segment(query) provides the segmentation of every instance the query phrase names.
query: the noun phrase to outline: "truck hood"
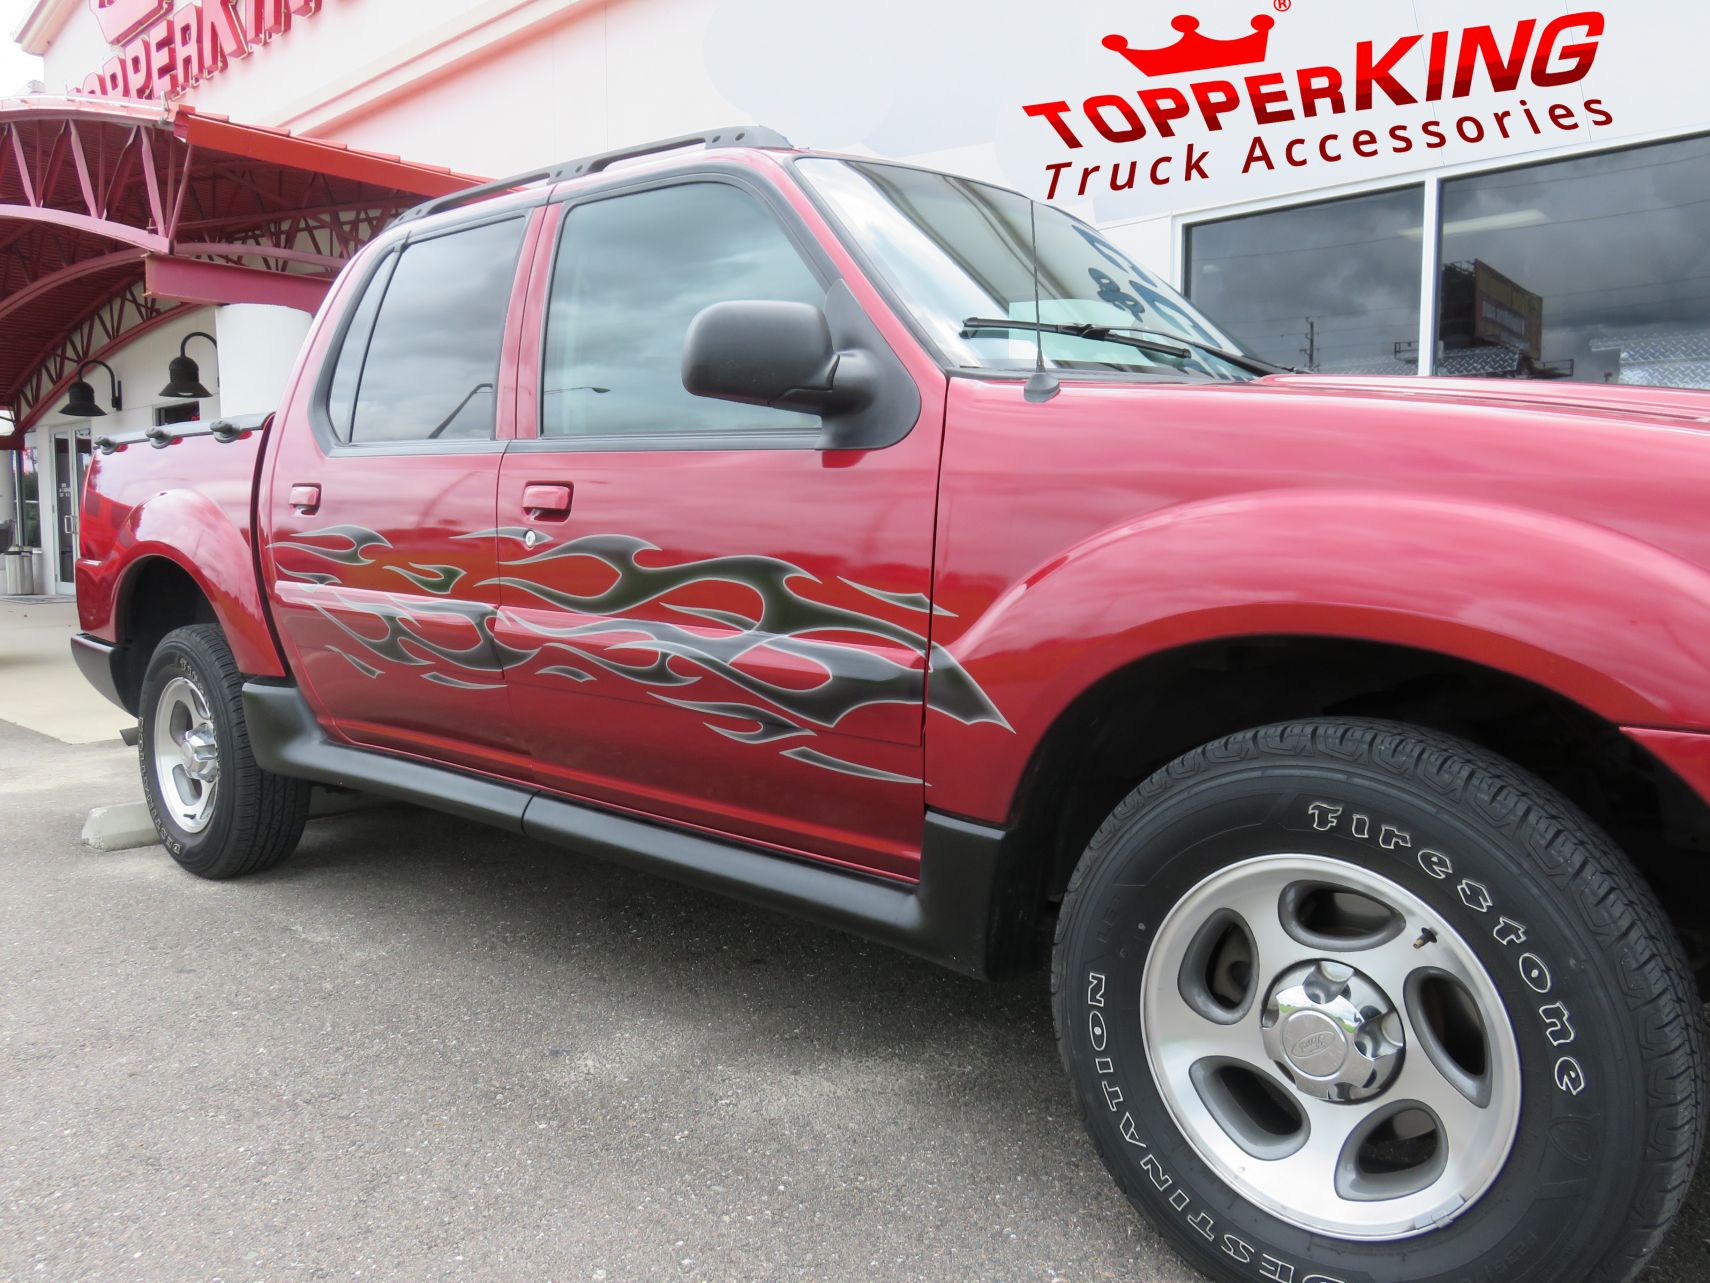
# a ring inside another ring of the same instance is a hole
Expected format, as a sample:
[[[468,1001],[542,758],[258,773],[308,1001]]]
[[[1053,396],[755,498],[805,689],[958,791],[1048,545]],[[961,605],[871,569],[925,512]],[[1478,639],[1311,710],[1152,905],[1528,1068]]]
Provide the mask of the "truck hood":
[[[1370,377],[1311,375],[1277,375],[1263,381],[1267,385],[1307,391],[1342,392],[1387,401],[1426,402],[1448,406],[1478,406],[1556,414],[1580,412],[1608,418],[1635,417],[1651,421],[1692,424],[1710,429],[1710,391],[1567,382],[1403,377]]]

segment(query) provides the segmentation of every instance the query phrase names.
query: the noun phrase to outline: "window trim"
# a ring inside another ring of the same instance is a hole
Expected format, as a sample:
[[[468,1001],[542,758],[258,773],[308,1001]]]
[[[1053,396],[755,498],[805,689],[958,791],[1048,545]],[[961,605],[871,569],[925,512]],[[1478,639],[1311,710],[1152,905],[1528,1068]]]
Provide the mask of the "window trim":
[[[544,196],[538,200],[492,212],[477,208],[476,215],[411,229],[381,247],[353,290],[351,303],[343,308],[325,350],[333,359],[322,359],[310,400],[308,417],[321,454],[330,458],[354,454],[366,457],[427,454],[448,455],[502,453],[510,440],[497,437],[497,417],[495,413],[495,436],[484,439],[418,439],[362,443],[340,439],[329,412],[331,387],[350,327],[368,292],[383,271],[388,273],[374,319],[377,324],[392,283],[390,274],[410,246],[479,227],[515,219],[522,223],[505,322],[501,327],[499,368],[504,366],[504,340],[510,329],[509,318],[527,286],[531,213],[546,200]]]
[[[553,240],[545,270],[538,325],[523,341],[534,345],[540,384],[526,422],[531,435],[520,435],[526,420],[519,418],[519,435],[508,442],[511,449],[527,453],[587,453],[658,452],[697,453],[717,451],[791,450],[818,451],[824,433],[817,429],[788,429],[733,432],[665,432],[644,435],[552,436],[543,435],[547,333],[551,312],[551,292],[573,212],[585,205],[666,188],[712,183],[734,187],[753,197],[785,234],[811,274],[827,293],[843,277],[821,244],[779,191],[741,167],[708,162],[662,175],[627,178],[593,187],[562,185],[553,192],[548,204],[561,210],[557,227],[549,230]]]
[[[324,417],[328,439],[337,445],[348,446],[353,444],[343,436],[332,415],[331,396],[345,352],[345,342],[349,337],[356,318],[366,303],[371,290],[379,289],[379,297],[368,327],[368,336],[362,352],[362,368],[359,372],[356,393],[359,394],[361,377],[365,371],[374,325],[390,285],[390,276],[400,258],[405,241],[401,240],[387,248],[378,258],[374,268],[365,275],[341,321],[339,331],[327,350],[332,359],[324,362],[320,380],[325,386],[324,395],[318,395],[312,404]],[[353,395],[351,428],[354,429],[354,412],[357,396]]]
[[[853,159],[945,177],[946,171],[881,157],[853,157],[835,153],[810,151],[791,156],[788,163],[790,177],[860,269],[871,286],[921,349],[946,377],[962,377],[975,370],[953,361],[931,336],[877,265],[871,254],[850,231],[838,213],[820,191],[798,169],[800,162],[808,160],[844,162]],[[996,381],[1027,381],[1033,371],[988,371],[981,367],[975,372],[991,374]],[[1027,194],[999,183],[986,184],[1030,200]],[[1083,221],[1065,208],[1064,213],[1076,221]]]

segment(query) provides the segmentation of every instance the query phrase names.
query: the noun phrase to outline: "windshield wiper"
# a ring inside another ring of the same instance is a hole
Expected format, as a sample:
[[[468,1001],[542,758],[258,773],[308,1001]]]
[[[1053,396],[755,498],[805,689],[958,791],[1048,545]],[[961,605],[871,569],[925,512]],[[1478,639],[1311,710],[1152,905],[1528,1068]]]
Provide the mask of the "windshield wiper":
[[[1186,359],[1196,349],[1256,375],[1296,372],[1287,368],[1170,333],[1135,327],[1070,322],[1054,323],[986,318],[968,318],[963,322],[962,337],[969,338],[982,331],[1011,330],[1056,334],[1130,346],[1145,351],[1178,359]]]
[[[1286,373],[1301,373],[1297,369],[1225,349],[1200,341],[1165,332],[1140,329],[1136,327],[1113,327],[1117,330],[1142,335],[1158,335],[1216,357],[1237,367],[1259,375]]]

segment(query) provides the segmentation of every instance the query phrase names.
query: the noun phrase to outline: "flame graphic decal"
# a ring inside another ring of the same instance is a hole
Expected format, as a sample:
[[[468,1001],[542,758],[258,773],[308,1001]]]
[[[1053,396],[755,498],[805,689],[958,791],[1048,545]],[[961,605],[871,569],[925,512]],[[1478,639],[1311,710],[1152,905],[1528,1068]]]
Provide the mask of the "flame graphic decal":
[[[367,592],[354,596],[337,577],[317,571],[282,572],[321,585],[310,602],[367,657],[334,648],[363,674],[379,674],[372,661],[419,671],[425,679],[450,688],[496,689],[492,676],[544,656],[553,661],[537,674],[584,684],[602,672],[645,687],[654,698],[701,715],[708,730],[737,743],[768,747],[803,764],[877,780],[917,783],[914,779],[829,755],[810,745],[818,730],[831,730],[856,709],[878,704],[925,705],[966,724],[987,723],[1010,730],[1000,711],[955,659],[925,636],[926,616],[946,613],[919,594],[891,593],[844,579],[831,586],[792,562],[761,555],[721,556],[668,565],[644,565],[641,556],[660,552],[654,544],[623,534],[596,534],[499,562],[499,574],[470,587],[507,589],[564,612],[565,624],[447,597],[463,576],[451,567],[403,562],[383,565],[436,598]],[[368,566],[383,560],[391,545],[375,532],[339,525],[276,542],[272,546],[342,567]],[[803,661],[826,676],[808,688],[769,682],[741,663],[762,648]],[[672,602],[678,591],[701,584],[729,584],[751,590],[757,607],[745,612]],[[545,582],[545,570],[574,559],[590,559],[613,573],[600,591],[578,594]],[[463,617],[473,631],[472,645],[456,648],[430,640],[420,627],[422,615]],[[859,607],[863,601],[922,616],[920,632]],[[837,606],[797,591],[808,584],[838,592],[855,604]],[[525,531],[506,528],[459,535],[521,541]],[[493,626],[503,617],[512,645],[498,639]],[[882,651],[907,651],[916,662],[897,662]],[[520,631],[540,643],[526,650],[516,639]],[[376,627],[352,627],[352,616],[366,616]],[[836,637],[866,638],[879,646],[862,645]],[[747,698],[730,699],[731,686]]]

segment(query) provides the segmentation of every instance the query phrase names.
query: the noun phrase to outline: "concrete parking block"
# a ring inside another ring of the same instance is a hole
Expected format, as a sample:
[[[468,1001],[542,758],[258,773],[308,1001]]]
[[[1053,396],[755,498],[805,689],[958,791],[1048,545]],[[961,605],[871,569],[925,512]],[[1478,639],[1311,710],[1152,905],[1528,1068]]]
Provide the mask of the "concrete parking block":
[[[158,838],[146,804],[139,801],[93,808],[89,813],[82,828],[81,840],[87,845],[101,851],[119,851],[157,844]]]
[[[81,834],[84,844],[101,851],[120,851],[155,845],[159,841],[145,802],[136,801],[93,808],[86,818]],[[331,790],[317,787],[311,796],[310,817],[317,818],[341,815],[385,803],[386,799],[346,790]]]

